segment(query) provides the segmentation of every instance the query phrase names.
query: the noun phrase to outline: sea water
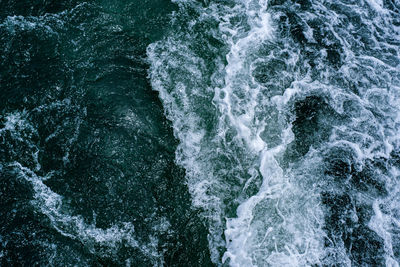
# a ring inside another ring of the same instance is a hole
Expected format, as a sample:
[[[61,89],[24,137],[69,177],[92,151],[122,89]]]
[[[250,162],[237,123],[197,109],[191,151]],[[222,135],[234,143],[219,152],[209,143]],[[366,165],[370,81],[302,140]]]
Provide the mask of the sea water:
[[[11,1],[0,4],[0,111],[0,263],[5,266],[25,265],[122,266],[400,266],[400,2],[396,0],[235,0],[203,1],[187,0],[122,1],[63,1],[59,3]]]

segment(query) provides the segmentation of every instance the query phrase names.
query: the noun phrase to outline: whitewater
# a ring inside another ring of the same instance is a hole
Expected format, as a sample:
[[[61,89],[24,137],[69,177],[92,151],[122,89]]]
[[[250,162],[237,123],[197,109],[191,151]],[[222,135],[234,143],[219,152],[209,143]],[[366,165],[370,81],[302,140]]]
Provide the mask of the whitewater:
[[[40,1],[8,0],[0,4],[0,266],[326,266],[400,266],[400,0],[198,0]]]
[[[203,1],[175,1],[180,8],[171,15],[171,21],[166,37],[146,48],[150,64],[149,75],[153,89],[158,91],[167,117],[172,123],[175,137],[179,140],[175,161],[184,168],[193,207],[200,209],[202,217],[206,218],[208,230],[208,243],[213,263],[217,265],[244,266],[400,266],[400,171],[399,166],[400,116],[400,1],[349,1],[283,1],[277,0]]]

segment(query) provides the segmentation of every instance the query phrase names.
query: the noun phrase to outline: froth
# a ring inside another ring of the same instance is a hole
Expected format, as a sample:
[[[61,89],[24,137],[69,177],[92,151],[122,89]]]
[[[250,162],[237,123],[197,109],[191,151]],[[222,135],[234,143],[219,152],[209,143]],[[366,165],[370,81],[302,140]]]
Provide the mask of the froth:
[[[181,30],[148,47],[152,87],[159,92],[168,117],[173,123],[175,136],[181,141],[176,156],[177,160],[187,171],[187,179],[194,206],[203,210],[203,216],[208,219],[210,249],[215,263],[219,265],[224,262],[234,266],[301,266],[339,264],[350,265],[354,262],[379,262],[380,258],[371,251],[366,260],[360,250],[369,249],[369,244],[356,240],[354,249],[351,242],[337,237],[353,234],[353,230],[380,245],[383,239],[386,264],[396,266],[397,260],[393,230],[398,218],[394,211],[385,216],[379,205],[388,206],[388,197],[380,198],[385,187],[398,178],[392,174],[380,179],[375,176],[382,171],[371,162],[390,159],[399,146],[398,139],[399,111],[395,100],[398,95],[398,48],[392,45],[398,38],[389,22],[393,19],[382,2],[370,0],[359,6],[351,6],[352,16],[346,3],[302,3],[291,5],[277,1],[239,1],[229,6],[221,3],[197,4],[188,0],[180,6],[182,14],[189,6],[199,15],[187,21],[173,22],[172,28],[179,26]],[[363,209],[376,213],[365,223],[368,217]],[[337,223],[333,218],[345,218]],[[389,197],[397,194],[389,190]],[[200,33],[194,29],[207,29]],[[205,45],[197,46],[197,41]]]

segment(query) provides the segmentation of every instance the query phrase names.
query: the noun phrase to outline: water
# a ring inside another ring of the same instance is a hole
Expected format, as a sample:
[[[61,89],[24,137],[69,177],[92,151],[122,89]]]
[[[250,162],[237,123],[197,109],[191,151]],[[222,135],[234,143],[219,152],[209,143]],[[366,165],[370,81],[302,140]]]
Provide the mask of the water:
[[[0,196],[1,202],[0,265],[149,266],[399,266],[400,252],[400,2],[396,0],[334,0],[313,1],[309,0],[153,1],[66,1],[58,3],[13,1],[0,4],[0,88],[2,95],[0,99]]]
[[[1,187],[1,266],[65,265],[84,266],[122,265],[143,266],[161,266],[165,264],[210,264],[205,226],[190,206],[190,198],[184,183],[184,170],[174,165],[174,153],[177,142],[173,137],[169,122],[164,119],[162,106],[147,79],[146,46],[161,37],[162,26],[169,20],[168,14],[177,7],[169,3],[145,2],[140,5],[129,2],[105,3],[65,3],[58,10],[50,4],[42,3],[40,9],[8,9],[8,17],[3,17],[0,28],[1,46],[1,146]],[[142,25],[143,18],[148,22]],[[29,7],[27,2],[22,6]]]

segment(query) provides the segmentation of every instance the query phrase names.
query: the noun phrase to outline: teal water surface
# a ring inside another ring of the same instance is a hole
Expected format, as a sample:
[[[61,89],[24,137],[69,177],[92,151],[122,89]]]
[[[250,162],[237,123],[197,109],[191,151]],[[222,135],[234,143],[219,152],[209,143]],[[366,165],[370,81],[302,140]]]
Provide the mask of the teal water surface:
[[[400,266],[400,2],[396,0],[209,0],[21,1],[0,1],[0,266]]]
[[[104,1],[90,2],[66,1],[62,3],[9,1],[1,3],[0,48],[1,111],[0,150],[1,157],[0,174],[1,191],[0,266],[40,266],[91,265],[95,266],[128,265],[137,266],[210,264],[205,225],[191,208],[189,195],[184,180],[184,170],[174,164],[174,153],[177,144],[156,93],[151,89],[147,77],[146,46],[162,37],[170,14],[177,7],[168,1]]]

